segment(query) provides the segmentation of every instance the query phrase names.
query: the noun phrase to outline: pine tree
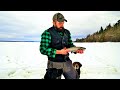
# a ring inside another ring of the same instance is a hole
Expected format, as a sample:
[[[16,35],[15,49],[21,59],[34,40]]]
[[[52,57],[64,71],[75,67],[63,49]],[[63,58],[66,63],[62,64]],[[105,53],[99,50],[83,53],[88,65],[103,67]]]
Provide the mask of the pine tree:
[[[102,33],[104,31],[102,27],[102,25],[99,32],[100,33]]]

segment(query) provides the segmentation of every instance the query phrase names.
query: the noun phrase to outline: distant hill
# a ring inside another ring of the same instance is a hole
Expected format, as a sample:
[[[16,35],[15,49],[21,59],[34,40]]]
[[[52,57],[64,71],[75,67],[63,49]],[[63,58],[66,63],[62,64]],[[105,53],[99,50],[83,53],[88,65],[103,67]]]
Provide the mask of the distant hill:
[[[87,35],[87,37],[86,38],[78,39],[77,38],[75,42],[120,42],[120,20],[118,20],[117,23],[115,23],[112,27],[110,23],[108,26],[107,25],[105,29],[101,28],[103,27],[101,26],[100,30],[90,35],[91,34]]]

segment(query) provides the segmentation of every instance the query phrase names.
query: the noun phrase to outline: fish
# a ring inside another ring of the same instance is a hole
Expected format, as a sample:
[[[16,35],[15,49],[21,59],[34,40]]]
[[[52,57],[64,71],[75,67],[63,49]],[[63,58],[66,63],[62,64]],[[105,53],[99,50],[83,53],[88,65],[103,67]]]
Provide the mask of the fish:
[[[87,48],[83,47],[78,47],[74,46],[74,47],[67,48],[69,52],[76,54],[77,52],[75,51],[80,50],[85,50]],[[66,59],[69,55],[69,53],[67,55],[66,54],[64,58],[66,61]],[[65,47],[65,49],[66,49],[66,48]]]
[[[87,48],[83,47],[71,47],[67,49],[72,53],[74,53],[78,50],[85,50]]]

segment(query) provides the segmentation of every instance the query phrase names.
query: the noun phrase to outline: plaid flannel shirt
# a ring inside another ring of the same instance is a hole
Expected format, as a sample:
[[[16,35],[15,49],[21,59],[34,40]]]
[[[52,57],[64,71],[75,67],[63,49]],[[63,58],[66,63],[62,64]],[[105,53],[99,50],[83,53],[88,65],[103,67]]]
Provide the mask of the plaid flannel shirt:
[[[46,55],[49,57],[55,58],[56,54],[56,49],[52,48],[49,47],[49,46],[51,42],[51,36],[49,32],[47,31],[49,30],[45,30],[42,34],[41,36],[40,49],[39,47],[41,54]],[[71,34],[68,41],[69,46],[71,47],[75,46],[72,41],[71,36]],[[58,33],[61,35],[63,35],[63,33],[61,32]]]

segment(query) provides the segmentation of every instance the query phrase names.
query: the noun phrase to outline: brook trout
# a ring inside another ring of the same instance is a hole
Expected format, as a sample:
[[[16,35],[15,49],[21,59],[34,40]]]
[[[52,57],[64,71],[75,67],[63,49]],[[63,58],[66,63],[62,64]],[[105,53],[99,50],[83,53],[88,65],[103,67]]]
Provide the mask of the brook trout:
[[[87,48],[83,47],[72,47],[67,49],[71,51],[69,52],[76,52],[78,50],[85,50]]]

